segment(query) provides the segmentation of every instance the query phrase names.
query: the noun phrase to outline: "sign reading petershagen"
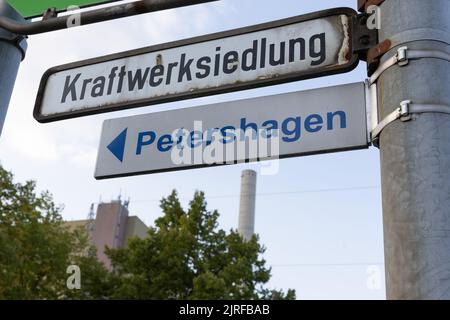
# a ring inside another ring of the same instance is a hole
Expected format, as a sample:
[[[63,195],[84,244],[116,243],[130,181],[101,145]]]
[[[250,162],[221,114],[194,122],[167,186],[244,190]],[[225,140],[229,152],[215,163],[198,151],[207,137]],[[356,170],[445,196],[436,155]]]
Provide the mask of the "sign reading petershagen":
[[[241,163],[246,161],[275,160],[281,158],[328,152],[368,148],[366,117],[366,92],[364,82],[346,85],[270,96],[197,107],[153,113],[104,121],[102,131],[95,174],[96,179],[100,179],[149,173],[187,169],[206,166]]]
[[[338,8],[241,29],[130,51],[52,68],[46,72],[41,82],[34,113],[35,118],[41,122],[46,122],[135,107],[275,84],[348,71],[357,66],[358,58],[352,54],[351,41],[351,19],[355,13],[352,9]]]

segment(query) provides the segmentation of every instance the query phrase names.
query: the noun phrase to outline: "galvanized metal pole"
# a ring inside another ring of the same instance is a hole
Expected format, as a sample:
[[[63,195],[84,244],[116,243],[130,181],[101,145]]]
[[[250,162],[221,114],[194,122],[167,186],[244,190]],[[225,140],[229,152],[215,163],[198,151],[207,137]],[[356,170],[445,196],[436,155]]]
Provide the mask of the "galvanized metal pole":
[[[441,113],[424,113],[413,115],[412,121],[394,121],[381,132],[380,143],[383,210],[385,258],[387,293],[387,299],[450,299],[450,115]],[[413,50],[432,49],[450,53],[450,0],[385,0],[381,6],[381,19],[380,42],[390,38],[395,47],[382,57],[382,62],[390,58],[401,45]],[[408,62],[407,66],[394,66],[383,73],[378,82],[378,96],[380,121],[397,108],[402,100],[411,100],[415,103],[431,105],[450,105],[450,61],[433,58],[425,58]]]
[[[16,78],[20,63],[24,59],[27,46],[27,44],[24,36],[17,35],[0,28],[0,136],[2,131],[9,104]],[[25,23],[25,20],[4,0],[0,0],[0,17],[6,17],[12,20]]]

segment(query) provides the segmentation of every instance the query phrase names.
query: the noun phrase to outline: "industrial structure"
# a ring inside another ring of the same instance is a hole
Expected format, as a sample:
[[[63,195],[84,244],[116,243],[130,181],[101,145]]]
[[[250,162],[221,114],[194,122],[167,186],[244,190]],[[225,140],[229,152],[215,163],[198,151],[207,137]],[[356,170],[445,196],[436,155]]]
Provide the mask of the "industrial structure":
[[[129,202],[118,199],[109,203],[99,203],[97,207],[97,211],[95,216],[93,210],[95,205],[92,205],[87,219],[75,221],[66,222],[66,225],[73,229],[80,226],[86,227],[91,243],[96,247],[98,260],[103,262],[106,267],[110,268],[111,264],[105,253],[105,247],[116,249],[126,246],[129,239],[134,237],[145,238],[148,228],[137,216],[129,216],[128,206]]]
[[[241,175],[241,190],[240,197],[239,218],[238,231],[241,236],[247,241],[251,239],[254,233],[255,225],[255,211],[256,189],[256,172],[252,170],[244,170]]]

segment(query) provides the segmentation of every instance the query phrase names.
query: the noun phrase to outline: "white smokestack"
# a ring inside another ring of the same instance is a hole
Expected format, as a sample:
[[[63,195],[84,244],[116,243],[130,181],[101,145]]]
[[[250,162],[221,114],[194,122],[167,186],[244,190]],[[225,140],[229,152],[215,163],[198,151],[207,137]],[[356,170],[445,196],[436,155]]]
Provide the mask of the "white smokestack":
[[[239,219],[238,232],[246,241],[250,240],[254,233],[255,217],[256,184],[256,172],[252,170],[244,170],[241,175],[241,187],[240,200]]]

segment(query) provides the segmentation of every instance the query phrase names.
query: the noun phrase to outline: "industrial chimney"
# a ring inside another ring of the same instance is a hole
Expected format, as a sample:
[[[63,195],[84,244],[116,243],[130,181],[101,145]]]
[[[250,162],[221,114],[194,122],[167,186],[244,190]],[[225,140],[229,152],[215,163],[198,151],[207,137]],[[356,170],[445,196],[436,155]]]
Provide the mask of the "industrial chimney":
[[[255,215],[256,186],[256,172],[252,170],[244,170],[241,175],[241,189],[240,198],[239,219],[238,232],[246,241],[250,240],[254,233]]]

